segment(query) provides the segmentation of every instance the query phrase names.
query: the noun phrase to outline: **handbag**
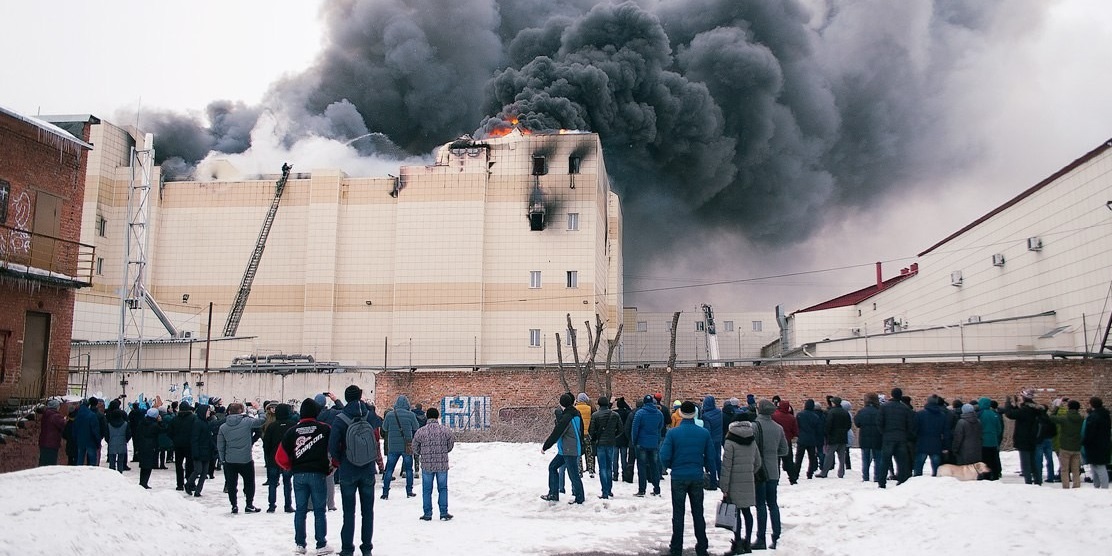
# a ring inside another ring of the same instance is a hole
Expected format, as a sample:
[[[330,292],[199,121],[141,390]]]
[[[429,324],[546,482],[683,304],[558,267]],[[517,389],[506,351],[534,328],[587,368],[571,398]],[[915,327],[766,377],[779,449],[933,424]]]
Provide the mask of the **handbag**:
[[[404,439],[404,433],[402,429],[402,426],[396,412],[392,414],[398,424],[399,432],[402,434],[404,442],[404,453],[407,455],[413,455],[412,447],[412,443],[411,439]]]
[[[767,481],[769,478],[764,465],[763,454],[761,457],[762,465],[754,473],[754,482],[759,483]],[[757,435],[756,433],[758,454],[760,454],[763,447],[763,439],[762,428],[758,423],[754,423],[757,430]]]
[[[733,531],[736,525],[737,513],[737,506],[724,500],[719,502],[716,512],[715,527],[726,529]]]

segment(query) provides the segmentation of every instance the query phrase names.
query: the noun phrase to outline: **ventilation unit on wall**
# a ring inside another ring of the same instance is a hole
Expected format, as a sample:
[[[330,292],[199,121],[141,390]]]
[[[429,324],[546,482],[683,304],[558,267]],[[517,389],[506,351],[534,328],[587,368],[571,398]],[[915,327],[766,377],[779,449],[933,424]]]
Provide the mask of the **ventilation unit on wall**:
[[[981,321],[981,316],[979,315],[973,315],[969,317],[968,316],[967,322],[972,324],[973,323],[980,323]]]
[[[851,328],[849,333],[853,336],[861,336],[862,332],[862,328]]]
[[[959,270],[951,272],[951,285],[959,287],[963,285],[962,271]]]
[[[1031,237],[1027,239],[1027,247],[1029,251],[1042,251],[1043,243],[1040,237]]]
[[[1005,258],[1002,253],[992,254],[992,264],[995,266],[1000,267],[1004,266],[1005,262]]]

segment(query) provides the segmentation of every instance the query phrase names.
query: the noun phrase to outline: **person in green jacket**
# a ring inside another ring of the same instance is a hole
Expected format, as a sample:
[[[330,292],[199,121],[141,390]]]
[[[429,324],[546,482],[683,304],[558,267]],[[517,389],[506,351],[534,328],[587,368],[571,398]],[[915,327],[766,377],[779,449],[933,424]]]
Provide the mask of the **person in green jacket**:
[[[1003,435],[1003,423],[1001,417],[992,406],[992,400],[987,397],[981,397],[978,401],[978,417],[981,423],[982,431],[982,461],[991,468],[991,480],[997,480],[1001,479],[1002,467],[999,454],[999,448]]]
[[[1058,427],[1058,434],[1056,438],[1060,445],[1059,456],[1062,488],[1075,488],[1081,488],[1081,479],[1080,472],[1082,428],[1085,418],[1080,413],[1080,402],[1070,399],[1067,403],[1068,410],[1062,411],[1062,406],[1058,406],[1050,418]]]

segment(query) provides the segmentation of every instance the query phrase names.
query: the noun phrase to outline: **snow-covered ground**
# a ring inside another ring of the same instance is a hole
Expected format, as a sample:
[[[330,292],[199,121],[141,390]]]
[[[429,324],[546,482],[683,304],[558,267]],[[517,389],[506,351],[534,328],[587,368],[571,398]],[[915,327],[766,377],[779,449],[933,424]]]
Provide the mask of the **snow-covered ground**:
[[[804,480],[792,487],[782,477],[779,492],[784,528],[779,555],[860,555],[895,549],[902,554],[954,553],[1097,554],[1112,545],[1112,529],[1102,524],[1112,509],[1112,491],[1095,489],[1063,490],[1059,485],[1025,486],[1016,475],[1018,460],[1014,452],[1004,454],[1005,481],[964,483],[948,478],[921,477],[883,491],[860,480],[858,453],[854,449],[854,469],[843,478]],[[585,505],[551,504],[538,498],[546,492],[546,467],[553,451],[541,455],[537,444],[456,444],[449,476],[451,522],[420,522],[421,499],[404,497],[404,482],[392,484],[390,500],[375,500],[375,556],[426,554],[549,555],[595,552],[632,555],[665,553],[670,533],[670,505],[666,477],[663,497],[634,498],[636,484],[615,483],[615,499],[600,501],[598,479],[585,478],[587,497]],[[220,477],[207,483],[201,499],[174,490],[174,470],[155,470],[150,491],[138,487],[138,468],[122,475],[105,468],[52,467],[0,475],[0,555],[55,554],[149,554],[193,556],[200,554],[289,554],[293,547],[292,515],[280,512],[231,515]],[[710,527],[711,554],[721,554],[729,548],[730,532]],[[328,544],[339,550],[341,512],[329,512]],[[258,493],[254,502],[265,509],[266,495],[261,453],[256,449]],[[705,511],[710,524],[719,495],[707,492]],[[689,520],[685,554],[694,552]]]

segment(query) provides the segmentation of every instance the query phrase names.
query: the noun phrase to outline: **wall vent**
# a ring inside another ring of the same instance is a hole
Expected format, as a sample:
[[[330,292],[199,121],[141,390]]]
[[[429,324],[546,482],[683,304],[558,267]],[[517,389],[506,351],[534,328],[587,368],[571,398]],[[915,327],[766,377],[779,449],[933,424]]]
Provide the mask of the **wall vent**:
[[[959,270],[951,272],[951,285],[959,287],[963,285],[963,280],[962,271]]]
[[[1002,253],[992,254],[992,264],[995,266],[1000,267],[1004,266],[1005,262],[1005,258]]]
[[[1027,247],[1029,251],[1042,251],[1043,243],[1040,237],[1031,237],[1027,239]]]

